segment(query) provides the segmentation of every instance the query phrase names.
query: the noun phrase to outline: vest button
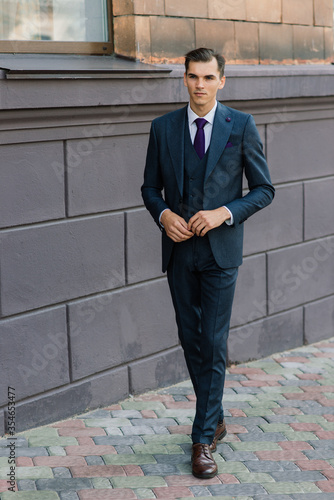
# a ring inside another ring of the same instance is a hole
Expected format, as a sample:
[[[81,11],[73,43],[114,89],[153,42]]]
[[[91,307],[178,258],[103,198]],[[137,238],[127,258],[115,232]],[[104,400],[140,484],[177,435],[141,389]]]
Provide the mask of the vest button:
[[[179,203],[183,203],[183,199],[181,197],[179,200]]]

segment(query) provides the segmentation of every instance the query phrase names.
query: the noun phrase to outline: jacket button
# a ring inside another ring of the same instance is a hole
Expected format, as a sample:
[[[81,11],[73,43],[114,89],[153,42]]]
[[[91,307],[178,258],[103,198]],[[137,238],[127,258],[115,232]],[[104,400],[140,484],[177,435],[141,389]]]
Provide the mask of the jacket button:
[[[179,200],[179,203],[182,203],[183,201],[183,199],[181,197]]]

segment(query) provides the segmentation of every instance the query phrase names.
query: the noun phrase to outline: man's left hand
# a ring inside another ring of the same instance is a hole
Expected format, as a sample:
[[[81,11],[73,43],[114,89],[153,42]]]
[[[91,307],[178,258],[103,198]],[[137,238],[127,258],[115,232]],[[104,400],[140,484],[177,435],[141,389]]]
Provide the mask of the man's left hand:
[[[198,236],[203,236],[210,230],[220,226],[222,224],[227,220],[230,219],[230,214],[225,207],[221,207],[214,210],[201,211],[197,212],[194,216],[192,216],[188,223],[188,230],[191,231]]]

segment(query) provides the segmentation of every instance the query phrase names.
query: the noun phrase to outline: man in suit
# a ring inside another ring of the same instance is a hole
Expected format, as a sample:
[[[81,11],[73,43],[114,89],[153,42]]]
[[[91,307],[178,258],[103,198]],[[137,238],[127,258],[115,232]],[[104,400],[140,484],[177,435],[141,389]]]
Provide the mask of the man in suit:
[[[242,262],[243,223],[248,217],[271,203],[274,193],[261,141],[252,116],[222,105],[216,99],[217,91],[225,86],[224,58],[210,49],[200,48],[186,54],[184,81],[189,93],[190,101],[186,107],[157,118],[152,122],[142,189],[144,203],[162,232],[162,250],[163,272],[167,271],[168,281],[175,310],[180,340],[197,399],[192,434],[192,471],[195,476],[204,479],[217,475],[217,466],[212,455],[218,441],[226,435],[222,398],[225,378],[227,340],[234,292],[238,269]],[[247,178],[249,193],[242,195],[243,173]]]

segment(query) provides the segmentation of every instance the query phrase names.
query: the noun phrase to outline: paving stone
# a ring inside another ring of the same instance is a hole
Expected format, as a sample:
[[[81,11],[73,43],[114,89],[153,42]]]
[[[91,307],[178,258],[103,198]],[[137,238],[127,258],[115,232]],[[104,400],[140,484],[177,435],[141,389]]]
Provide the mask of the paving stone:
[[[26,438],[24,437],[16,437],[15,442],[15,447],[26,447],[28,446],[28,442]],[[4,439],[0,439],[0,448],[5,448],[14,440],[11,438],[2,438]]]
[[[249,442],[234,442],[230,443],[230,446],[236,451],[249,451],[253,452],[265,450],[281,450],[281,449],[277,443],[275,443],[268,441],[251,441]]]
[[[111,489],[112,487],[110,482],[109,479],[108,479],[104,477],[92,477],[91,480],[94,487],[94,488],[99,489]]]
[[[57,478],[70,478],[72,477],[71,473],[69,469],[65,467],[56,467],[52,469],[54,477]]]
[[[132,454],[134,453],[131,447],[123,445],[124,446],[115,446],[115,449],[118,454]]]
[[[124,436],[125,432],[124,434],[121,429],[117,427],[108,427],[104,429],[106,430],[107,435],[113,435]],[[133,427],[129,427],[130,430]]]
[[[66,454],[66,453],[63,447],[59,446],[50,446],[49,448],[48,446],[49,453],[50,455],[59,456],[65,456]]]
[[[251,460],[253,461],[245,461],[244,464],[247,469],[251,472],[256,473],[270,473],[276,471],[283,471],[284,469],[280,463],[275,461],[261,461],[259,460],[255,461]],[[297,466],[296,469],[298,470]]]
[[[111,412],[107,410],[103,409],[99,409],[92,412],[86,413],[83,414],[78,416],[77,418],[82,419],[91,419],[110,418],[111,414]]]
[[[131,419],[136,418],[134,419],[141,418],[142,418],[140,411],[136,410],[115,410],[111,411],[111,416],[114,418],[122,418]]]
[[[35,466],[37,467],[16,467],[16,475],[15,473],[17,479],[32,479],[34,480],[42,478],[53,478],[53,474],[51,468],[47,467],[41,467]],[[7,479],[8,467],[0,467],[0,479]]]
[[[79,500],[79,497],[77,493],[73,491],[69,491],[67,492],[61,492],[59,493],[60,497],[61,500]]]
[[[73,490],[75,491],[83,489],[89,489],[93,487],[90,479],[86,478],[74,478],[68,479],[58,478],[56,479],[40,479],[36,481],[37,490],[60,491],[64,491]]]
[[[126,436],[135,435],[141,435],[154,434],[155,432],[151,427],[143,425],[142,426],[136,425],[137,426],[125,427],[121,428],[122,433]],[[107,430],[108,434],[109,434],[108,428]]]
[[[264,433],[263,432],[261,433],[257,433],[256,436],[256,440],[257,442],[262,441],[271,441],[276,443],[282,441],[283,441],[287,438],[281,433],[272,433],[268,432]],[[239,439],[242,441],[254,441],[254,434],[250,433],[241,433],[243,434],[238,434]]]
[[[86,423],[86,427],[100,427],[104,428],[111,427],[118,427],[131,426],[132,424],[129,419],[125,418],[115,418],[109,417],[111,418],[90,419],[85,422]],[[141,426],[142,424],[142,418],[141,420]]]
[[[180,472],[178,468],[174,465],[170,464],[164,464],[161,463],[157,464],[146,464],[141,465],[141,468],[144,473],[144,475],[149,476],[149,475],[158,476],[175,475],[180,474]]]
[[[98,436],[93,438],[94,442],[98,445],[125,445],[130,446],[138,444],[144,444],[144,441],[138,436]]]
[[[281,493],[285,494],[296,493],[313,493],[311,492],[319,493],[320,491],[318,487],[314,484],[310,482],[309,483],[305,482],[296,483],[294,482],[276,482],[274,483],[266,483],[265,487],[269,494],[274,494]]]
[[[245,483],[241,484],[216,485],[208,486],[210,493],[215,496],[218,495],[229,495],[233,496],[242,495],[249,495],[264,494],[267,492],[262,485],[249,483],[250,484]],[[273,483],[267,483],[270,484],[275,484]]]
[[[182,454],[174,455],[163,454],[161,455],[157,454],[153,456],[157,462],[163,464],[169,464],[176,465],[180,464],[189,463],[190,457],[189,455]]]
[[[103,458],[106,465],[127,465],[131,464],[135,465],[152,464],[156,463],[156,460],[152,454],[142,454],[136,454],[114,455],[104,455]]]
[[[236,476],[240,483],[263,483],[272,482],[275,480],[269,474],[263,473],[242,472],[240,473],[236,473]]]
[[[20,491],[15,493],[15,497],[19,500],[59,500],[60,498],[57,492],[53,491],[45,491],[41,492],[35,491]],[[13,496],[12,492],[7,491],[2,493],[1,494],[1,500],[12,500]]]
[[[295,494],[291,495],[292,500],[333,500],[333,495],[334,494],[330,493],[327,494],[322,492],[320,493],[300,494]]]
[[[87,465],[104,465],[104,462],[101,456],[96,456],[92,455],[94,456],[86,456],[85,458]]]
[[[274,479],[278,482],[300,482],[311,481],[315,482],[316,481],[323,480],[323,476],[320,472],[308,471],[293,471],[289,472],[288,470],[283,472],[272,472],[271,474]]]
[[[17,448],[16,451],[16,455],[17,457],[22,456],[29,457],[44,456],[48,456],[48,452],[46,448],[38,447],[33,447],[29,448]],[[0,449],[0,457],[8,457],[9,455],[9,449],[1,448]]]
[[[166,427],[178,425],[175,419],[169,418],[148,418],[143,420],[143,419],[138,420],[136,419],[131,420],[131,424],[134,426],[142,426],[144,422],[145,426],[153,427],[160,426],[158,427],[164,426]]]
[[[296,416],[290,415],[276,415],[272,416],[270,415],[267,417],[268,423],[278,424],[279,423],[284,423],[288,424],[298,422],[298,418]]]
[[[141,487],[152,488],[162,486],[166,486],[166,482],[162,477],[156,476],[148,476],[146,477],[115,477],[111,478],[111,483],[114,488],[137,488]]]
[[[28,479],[17,480],[18,490],[21,491],[35,491],[36,489],[36,485],[34,480]]]
[[[211,496],[211,495],[207,487],[198,485],[194,485],[196,486],[190,486],[189,488],[192,492],[195,497],[200,497]]]
[[[143,499],[144,500],[150,499],[153,498],[153,499],[157,497],[155,495],[152,490],[153,489],[145,488],[137,488],[133,490],[139,500]]]

